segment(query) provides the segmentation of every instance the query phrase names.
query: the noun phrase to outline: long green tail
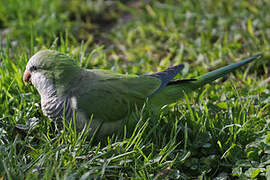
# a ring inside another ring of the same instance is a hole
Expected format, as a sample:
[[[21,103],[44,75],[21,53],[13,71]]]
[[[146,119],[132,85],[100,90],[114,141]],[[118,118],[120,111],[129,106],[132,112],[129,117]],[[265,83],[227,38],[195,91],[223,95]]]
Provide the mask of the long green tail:
[[[257,59],[263,55],[263,53],[261,53],[254,56],[248,57],[250,58],[245,59],[233,64],[223,67],[205,74],[197,78],[196,84],[199,84],[197,85],[202,86],[215,80],[231,72],[232,72],[240,67]]]
[[[198,78],[188,80],[178,80],[168,84],[167,86],[154,96],[151,100],[153,104],[159,107],[164,105],[167,104],[175,102],[183,97],[185,93],[188,93],[201,87],[204,85],[209,83],[235,70],[240,67],[257,59],[263,55],[263,53],[261,53],[256,55],[240,61],[236,63],[226,66],[210,72],[198,77]]]

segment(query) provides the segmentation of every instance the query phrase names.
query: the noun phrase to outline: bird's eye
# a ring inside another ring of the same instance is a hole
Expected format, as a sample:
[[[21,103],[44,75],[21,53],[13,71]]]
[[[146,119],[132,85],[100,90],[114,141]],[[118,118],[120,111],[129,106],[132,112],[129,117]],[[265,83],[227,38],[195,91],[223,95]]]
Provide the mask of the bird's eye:
[[[36,71],[37,70],[37,66],[31,66],[30,71]]]

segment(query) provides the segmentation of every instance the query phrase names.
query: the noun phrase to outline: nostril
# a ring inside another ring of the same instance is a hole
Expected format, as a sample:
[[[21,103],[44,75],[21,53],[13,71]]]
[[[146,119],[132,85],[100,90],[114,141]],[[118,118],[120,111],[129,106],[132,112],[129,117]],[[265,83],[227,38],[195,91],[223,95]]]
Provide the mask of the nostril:
[[[29,82],[31,77],[31,74],[29,72],[25,72],[23,78],[24,82]]]

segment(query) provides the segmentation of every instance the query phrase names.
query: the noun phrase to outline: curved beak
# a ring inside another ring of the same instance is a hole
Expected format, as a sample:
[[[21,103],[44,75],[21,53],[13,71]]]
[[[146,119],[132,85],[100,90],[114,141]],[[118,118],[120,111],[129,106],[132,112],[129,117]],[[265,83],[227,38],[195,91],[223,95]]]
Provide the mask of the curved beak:
[[[31,73],[27,71],[25,71],[23,78],[23,80],[25,84],[30,83],[31,85]]]

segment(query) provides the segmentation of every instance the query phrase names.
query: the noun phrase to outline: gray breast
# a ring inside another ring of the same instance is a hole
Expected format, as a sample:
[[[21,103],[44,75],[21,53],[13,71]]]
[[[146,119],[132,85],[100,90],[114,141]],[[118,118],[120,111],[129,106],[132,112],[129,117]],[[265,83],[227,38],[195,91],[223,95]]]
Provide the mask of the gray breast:
[[[41,105],[43,113],[48,117],[53,120],[60,120],[64,117],[67,119],[71,119],[73,114],[72,112],[71,101],[69,97],[59,97],[57,96],[57,92],[55,87],[43,74],[36,72],[31,78],[32,83],[38,91],[41,97]]]
[[[53,97],[41,97],[41,104],[43,113],[48,117],[53,120],[58,120],[56,121],[62,120],[63,116],[64,117],[67,119],[71,119],[72,117],[72,112],[71,103],[69,98],[59,98],[55,96],[51,96]]]

